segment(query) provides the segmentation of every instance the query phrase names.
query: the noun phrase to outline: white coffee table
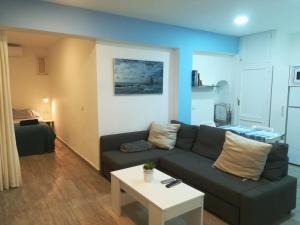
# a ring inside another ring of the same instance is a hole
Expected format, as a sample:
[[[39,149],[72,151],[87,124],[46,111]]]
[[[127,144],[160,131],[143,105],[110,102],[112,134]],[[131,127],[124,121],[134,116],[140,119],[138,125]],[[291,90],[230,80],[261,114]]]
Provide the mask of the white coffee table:
[[[143,165],[139,166],[132,167],[112,172],[111,173],[111,195],[112,207],[115,213],[120,216],[121,214],[121,208],[124,204],[123,200],[123,195],[128,194],[135,200],[139,202],[147,208],[149,213],[149,225],[163,225],[167,221],[175,217],[185,214],[188,225],[203,225],[203,211],[204,193],[201,192],[183,183],[181,183],[171,188],[166,188],[160,181],[171,177],[158,170],[154,170],[154,180],[150,183],[145,183],[143,175]],[[122,193],[121,190],[123,190],[127,193]]]

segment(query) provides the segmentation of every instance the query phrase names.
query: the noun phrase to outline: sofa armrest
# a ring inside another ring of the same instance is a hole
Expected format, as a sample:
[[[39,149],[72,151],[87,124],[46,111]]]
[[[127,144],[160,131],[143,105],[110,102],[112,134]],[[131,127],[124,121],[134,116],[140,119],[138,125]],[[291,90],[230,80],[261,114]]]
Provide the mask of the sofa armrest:
[[[240,219],[240,225],[261,225],[270,224],[286,214],[296,207],[296,202],[297,180],[296,178],[290,176],[286,176],[278,181],[271,182],[262,187],[251,190],[242,194],[241,198]]]
[[[150,131],[139,131],[135,132],[130,132],[126,133],[116,134],[101,136],[100,139],[100,151],[102,152],[116,150],[120,149],[120,146],[125,143],[141,140],[147,140],[149,132]]]

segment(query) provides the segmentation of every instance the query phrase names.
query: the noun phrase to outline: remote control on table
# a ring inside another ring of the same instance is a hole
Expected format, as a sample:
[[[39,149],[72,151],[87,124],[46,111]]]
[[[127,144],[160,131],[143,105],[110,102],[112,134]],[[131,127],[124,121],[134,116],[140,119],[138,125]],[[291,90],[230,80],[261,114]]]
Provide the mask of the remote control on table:
[[[165,185],[165,187],[170,188],[182,182],[180,179],[176,179],[178,180],[172,181],[172,182]]]
[[[163,180],[162,179],[161,184],[167,184],[171,182],[177,180],[174,178],[171,178]]]

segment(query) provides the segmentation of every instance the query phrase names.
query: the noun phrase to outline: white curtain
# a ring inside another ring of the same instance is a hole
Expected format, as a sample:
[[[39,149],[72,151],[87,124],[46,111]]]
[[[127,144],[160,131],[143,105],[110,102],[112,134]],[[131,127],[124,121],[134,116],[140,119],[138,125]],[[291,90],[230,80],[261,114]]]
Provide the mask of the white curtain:
[[[9,71],[8,52],[8,48],[6,36],[5,32],[0,30],[0,191],[7,189],[18,187],[21,185],[21,176],[19,159],[16,145],[14,129],[13,124],[12,111],[10,90]]]

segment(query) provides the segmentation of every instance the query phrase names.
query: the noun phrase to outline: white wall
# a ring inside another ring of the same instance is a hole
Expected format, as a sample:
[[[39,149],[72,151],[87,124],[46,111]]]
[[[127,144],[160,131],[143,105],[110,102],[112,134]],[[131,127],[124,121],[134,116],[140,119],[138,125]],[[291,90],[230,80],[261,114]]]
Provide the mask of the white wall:
[[[275,131],[285,133],[286,117],[287,104],[288,92],[289,70],[289,66],[290,64],[289,60],[290,54],[289,50],[290,40],[290,35],[283,32],[275,31],[277,32],[273,32],[272,51],[271,60],[273,67],[273,76],[272,95],[271,108],[270,123],[270,127],[273,127]]]
[[[177,73],[176,54],[174,50],[150,48],[148,47],[121,45],[121,44],[99,42],[97,45],[97,64],[98,90],[99,134],[102,135],[110,134],[133,131],[144,130],[148,128],[152,121],[164,123],[168,123],[170,119],[177,119],[177,113]],[[119,58],[160,61],[164,62],[163,94],[151,95],[140,95],[114,96],[114,90],[113,79],[114,75],[113,70],[113,58]]]
[[[289,44],[289,50],[288,48],[289,56],[289,63],[292,65],[300,65],[300,33],[297,33],[290,35]]]
[[[69,38],[58,40],[49,50],[49,59],[51,79],[52,103],[52,112],[55,123],[55,129],[58,137],[61,139],[82,157],[98,170],[99,168],[99,146],[97,100],[97,88],[96,65],[96,42],[91,40],[84,40]]]
[[[31,108],[35,110],[40,113],[43,119],[51,119],[51,114],[50,103],[44,103],[43,98],[51,98],[50,89],[50,75],[39,75],[37,71],[37,56],[47,56],[48,52],[46,48],[23,47],[23,56],[19,57],[9,57],[9,58],[11,89],[12,102],[13,108],[17,108],[22,109],[27,108]]]
[[[226,103],[233,104],[234,88],[234,76],[237,63],[235,56],[217,54],[195,53],[193,56],[193,70],[197,70],[200,74],[200,78],[202,81],[203,85],[217,85],[221,81],[227,81],[228,85],[228,89],[227,96],[219,96],[219,92],[218,88],[213,89],[211,88],[207,88],[199,90],[194,90],[192,93],[192,114],[191,118],[192,124],[198,125],[205,121],[214,121],[214,103]]]
[[[270,112],[270,127],[274,128],[276,132],[284,133],[285,131],[288,90],[289,74],[289,65],[300,65],[300,33],[293,34],[289,34],[279,31],[270,31],[246,36],[241,38],[240,47],[240,63],[234,64],[234,71],[239,71],[244,66],[254,65],[259,64],[268,65],[273,68],[272,90]],[[207,120],[211,120],[213,111],[212,107],[214,102],[213,98],[214,94],[211,92],[193,92],[192,103],[192,123],[198,125],[200,121]],[[200,70],[201,78],[205,84],[215,84],[217,79],[221,78],[206,74],[215,74],[207,71],[211,68],[214,68],[214,70],[218,71],[218,66],[210,66],[213,65],[217,65],[214,61],[209,61],[201,60],[201,55],[194,55],[194,69]],[[234,112],[238,112],[238,108],[235,100],[239,95],[240,79],[239,72],[233,72],[233,76],[232,85],[234,94],[233,95]],[[237,116],[234,115],[234,123],[237,124],[238,122]],[[228,77],[226,74],[221,76]],[[223,71],[229,71],[227,70],[223,69]]]
[[[215,98],[215,94],[213,90],[205,89],[204,90],[194,91],[192,93],[192,101],[191,120],[191,124],[195,125],[199,125],[203,123],[203,122],[214,121],[214,110]]]
[[[240,40],[240,54],[241,62],[244,63],[258,63],[269,62],[271,61],[272,43],[272,32],[270,31],[271,32],[266,32],[248,35],[247,36],[243,36]]]

